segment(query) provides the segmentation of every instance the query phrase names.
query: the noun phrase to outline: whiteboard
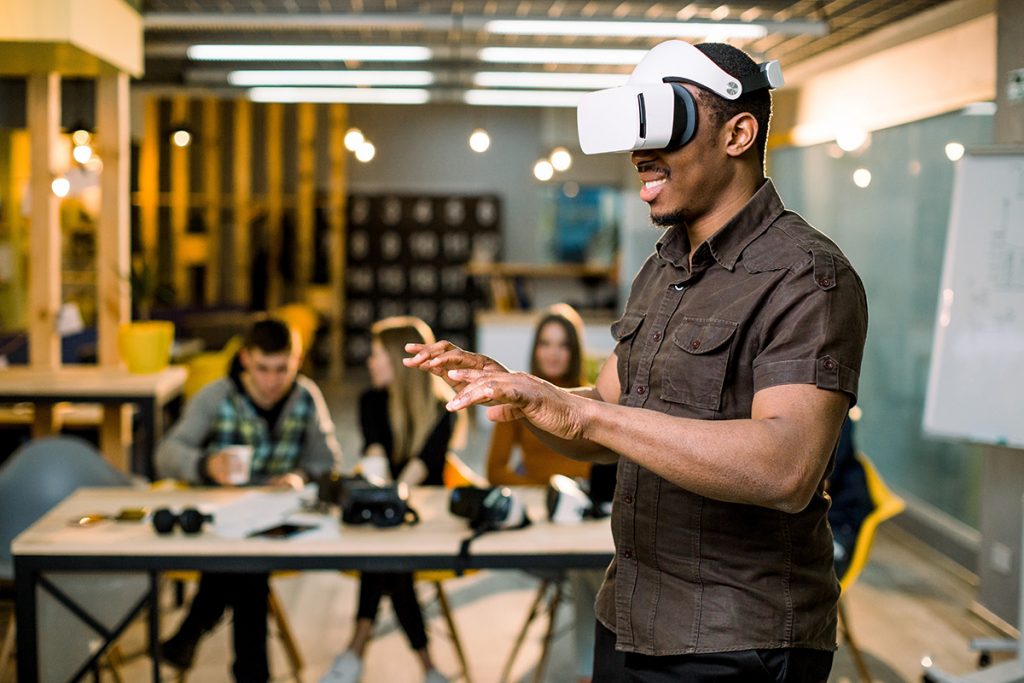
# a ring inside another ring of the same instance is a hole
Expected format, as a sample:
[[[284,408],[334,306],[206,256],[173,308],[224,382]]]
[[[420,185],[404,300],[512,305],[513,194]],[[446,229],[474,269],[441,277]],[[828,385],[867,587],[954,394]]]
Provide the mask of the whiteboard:
[[[923,423],[925,432],[936,436],[1018,447],[1024,446],[1024,150],[994,148],[969,152],[957,163]]]

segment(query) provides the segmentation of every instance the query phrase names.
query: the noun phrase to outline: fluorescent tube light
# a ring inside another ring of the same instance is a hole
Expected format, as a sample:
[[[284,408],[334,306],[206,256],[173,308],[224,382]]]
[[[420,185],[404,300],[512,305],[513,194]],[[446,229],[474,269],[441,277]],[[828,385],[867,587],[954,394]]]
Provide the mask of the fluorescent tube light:
[[[228,74],[228,83],[238,86],[423,86],[433,84],[435,75],[429,71],[387,71],[353,70],[349,71],[327,70],[238,70]]]
[[[497,106],[569,107],[576,107],[583,92],[540,90],[492,90],[472,89],[465,92],[463,98],[466,103],[472,105]]]
[[[500,34],[579,36],[629,37],[704,38],[711,35],[742,39],[757,39],[767,35],[767,29],[762,25],[732,22],[678,22],[591,20],[587,21],[502,19],[490,21],[485,24],[485,31]]]
[[[248,90],[249,99],[256,102],[283,102],[287,103],[300,102],[374,104],[421,104],[429,101],[430,95],[428,91],[423,89],[371,88],[255,87]]]
[[[432,59],[432,50],[422,46],[357,45],[353,46],[335,45],[191,45],[187,51],[187,56],[191,59],[199,61],[397,61],[426,61]]]
[[[474,85],[482,87],[539,88],[596,90],[624,85],[628,78],[628,74],[574,73],[559,73],[547,72],[539,73],[517,72],[479,72],[473,75]]]
[[[478,54],[479,59],[486,62],[513,63],[618,65],[634,66],[647,54],[648,50],[606,49],[546,48],[486,47],[480,50]]]

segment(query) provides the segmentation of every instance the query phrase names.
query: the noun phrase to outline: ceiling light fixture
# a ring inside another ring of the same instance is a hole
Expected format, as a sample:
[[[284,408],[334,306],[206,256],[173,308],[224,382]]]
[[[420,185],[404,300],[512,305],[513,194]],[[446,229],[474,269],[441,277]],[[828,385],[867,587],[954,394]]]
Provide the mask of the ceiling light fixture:
[[[430,93],[425,89],[375,88],[259,87],[255,87],[248,90],[248,98],[255,102],[273,102],[292,103],[303,102],[326,103],[378,104],[422,104],[430,101]]]
[[[343,140],[345,148],[350,151],[355,152],[365,140],[365,136],[359,128],[354,127],[347,130],[344,136]]]
[[[546,159],[541,159],[534,164],[533,173],[536,179],[545,182],[549,180],[553,177],[554,170],[550,162]]]
[[[487,131],[481,128],[477,128],[471,132],[469,139],[469,145],[472,150],[478,153],[486,152],[489,148],[491,143],[490,137]]]
[[[242,86],[424,86],[432,84],[436,79],[431,71],[376,70],[238,70],[229,73],[227,80],[231,85]]]
[[[557,147],[550,153],[549,160],[554,170],[561,172],[568,170],[572,164],[572,157],[569,151],[564,147]]]
[[[496,63],[572,64],[636,66],[649,50],[566,48],[528,48],[506,47],[487,47],[479,50],[478,57],[481,61]]]
[[[576,107],[583,93],[570,91],[538,90],[494,90],[472,89],[466,91],[463,96],[464,102],[471,105],[490,106],[522,106],[545,107]]]
[[[192,45],[187,50],[187,55],[190,59],[200,61],[384,61],[392,62],[427,61],[433,57],[432,49],[421,46],[355,45],[351,46],[337,45]]]
[[[479,72],[473,75],[473,84],[480,87],[547,88],[593,90],[615,87],[625,85],[629,74],[574,73],[554,72]]]
[[[509,19],[488,21],[485,25],[485,31],[498,34],[616,37],[706,38],[710,35],[723,36],[740,39],[758,39],[767,35],[767,27],[758,24],[734,22],[687,22],[598,20],[580,21],[552,20],[527,20]]]
[[[371,161],[375,156],[376,151],[374,145],[369,141],[364,141],[355,152],[356,159],[364,163]]]

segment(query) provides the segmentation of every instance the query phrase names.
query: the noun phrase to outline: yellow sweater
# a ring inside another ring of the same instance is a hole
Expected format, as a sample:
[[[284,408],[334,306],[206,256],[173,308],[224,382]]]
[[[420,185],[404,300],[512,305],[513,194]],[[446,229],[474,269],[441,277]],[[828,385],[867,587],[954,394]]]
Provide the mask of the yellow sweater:
[[[487,475],[491,485],[547,485],[552,475],[561,474],[573,478],[579,477],[588,478],[591,464],[574,460],[561,455],[551,449],[542,442],[519,420],[511,422],[496,423],[494,427],[488,456]],[[515,444],[520,446],[522,454],[521,473],[509,469],[511,455]]]

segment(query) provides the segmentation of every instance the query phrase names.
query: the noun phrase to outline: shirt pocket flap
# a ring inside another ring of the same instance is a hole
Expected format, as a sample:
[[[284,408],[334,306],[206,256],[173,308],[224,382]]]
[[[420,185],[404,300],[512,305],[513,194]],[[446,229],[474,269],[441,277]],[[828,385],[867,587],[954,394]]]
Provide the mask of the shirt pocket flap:
[[[639,313],[627,313],[621,318],[612,324],[611,329],[611,334],[616,341],[620,342],[632,336],[638,329],[646,314],[640,311]]]
[[[712,352],[726,344],[736,331],[738,323],[731,321],[712,319],[684,317],[673,335],[674,344],[686,352],[693,355],[700,355]]]

